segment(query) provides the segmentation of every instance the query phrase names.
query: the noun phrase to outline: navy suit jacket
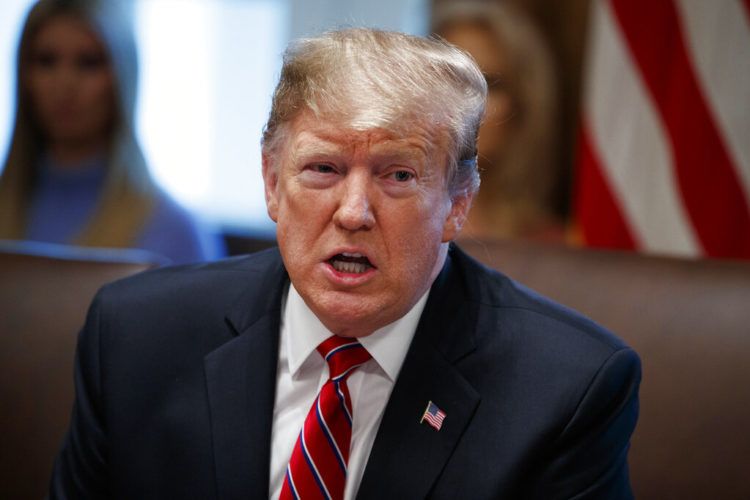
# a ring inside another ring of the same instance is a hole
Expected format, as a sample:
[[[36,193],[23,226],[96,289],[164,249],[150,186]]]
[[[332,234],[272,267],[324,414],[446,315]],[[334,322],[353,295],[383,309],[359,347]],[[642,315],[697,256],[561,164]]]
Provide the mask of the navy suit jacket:
[[[534,293],[497,272],[489,270],[452,245],[446,264],[435,282],[379,427],[357,498],[402,499],[631,498],[626,457],[630,437],[637,419],[640,364],[636,354],[610,333],[581,316]],[[155,270],[105,286],[96,296],[79,339],[75,374],[76,396],[71,424],[52,473],[50,498],[268,499],[270,443],[282,298],[289,281],[277,248],[257,254],[210,264]],[[420,420],[428,401],[434,401],[447,415],[439,432]]]

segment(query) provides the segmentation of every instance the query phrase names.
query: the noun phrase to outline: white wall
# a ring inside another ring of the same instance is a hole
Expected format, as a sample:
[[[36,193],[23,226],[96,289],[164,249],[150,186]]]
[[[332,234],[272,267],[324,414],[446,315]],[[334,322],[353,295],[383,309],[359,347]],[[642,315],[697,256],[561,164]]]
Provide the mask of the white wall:
[[[365,26],[405,32],[413,34],[426,34],[429,22],[429,0],[290,0],[291,5],[290,16],[290,37],[294,38],[316,34],[326,30],[352,26]]]

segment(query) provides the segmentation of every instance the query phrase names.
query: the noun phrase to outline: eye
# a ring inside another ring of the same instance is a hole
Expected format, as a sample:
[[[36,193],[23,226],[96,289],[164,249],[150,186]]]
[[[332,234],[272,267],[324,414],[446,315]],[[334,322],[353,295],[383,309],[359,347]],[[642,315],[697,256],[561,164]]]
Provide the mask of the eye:
[[[333,166],[326,164],[313,164],[308,167],[308,168],[318,173],[327,174],[331,173],[335,173],[335,170]]]
[[[333,186],[341,179],[342,175],[341,167],[331,163],[320,163],[313,161],[309,163],[302,162],[294,169],[298,169],[296,174],[299,181],[306,187],[313,189],[324,189]]]
[[[77,57],[76,62],[79,69],[86,71],[95,71],[105,67],[107,63],[107,59],[103,54],[97,53],[84,53],[86,54],[81,54]]]
[[[391,174],[394,180],[400,183],[407,182],[411,180],[415,177],[413,173],[409,171],[405,170],[397,170]]]
[[[51,51],[39,51],[33,55],[31,60],[34,65],[38,67],[47,68],[54,66],[57,62],[58,58],[56,54]]]

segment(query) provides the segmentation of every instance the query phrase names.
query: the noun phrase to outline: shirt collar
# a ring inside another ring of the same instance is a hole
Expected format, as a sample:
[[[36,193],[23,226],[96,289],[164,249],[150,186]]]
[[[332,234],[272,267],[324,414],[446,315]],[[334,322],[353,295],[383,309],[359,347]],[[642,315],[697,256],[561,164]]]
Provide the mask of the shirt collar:
[[[332,334],[309,308],[292,284],[289,288],[283,314],[284,330],[287,335],[286,349],[290,375],[294,377],[320,343],[332,335]],[[358,339],[390,379],[395,382],[415,332],[429,293],[428,289],[407,314],[392,323],[381,328],[369,335]]]

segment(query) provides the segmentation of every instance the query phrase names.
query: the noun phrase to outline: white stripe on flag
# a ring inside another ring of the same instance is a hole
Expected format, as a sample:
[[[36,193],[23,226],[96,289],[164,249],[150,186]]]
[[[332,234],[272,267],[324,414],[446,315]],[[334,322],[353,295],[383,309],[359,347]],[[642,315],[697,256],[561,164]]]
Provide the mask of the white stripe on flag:
[[[737,171],[746,199],[750,200],[750,56],[750,24],[739,0],[718,2],[702,0],[677,0],[675,4],[683,21],[686,43],[691,53],[696,75]]]
[[[587,66],[585,101],[585,111],[588,115],[593,144],[602,161],[603,174],[609,181],[616,199],[639,247],[645,250],[688,256],[699,256],[701,250],[681,200],[674,174],[673,159],[666,133],[631,57],[609,2],[594,2],[592,21],[594,30],[590,43],[592,48]]]

